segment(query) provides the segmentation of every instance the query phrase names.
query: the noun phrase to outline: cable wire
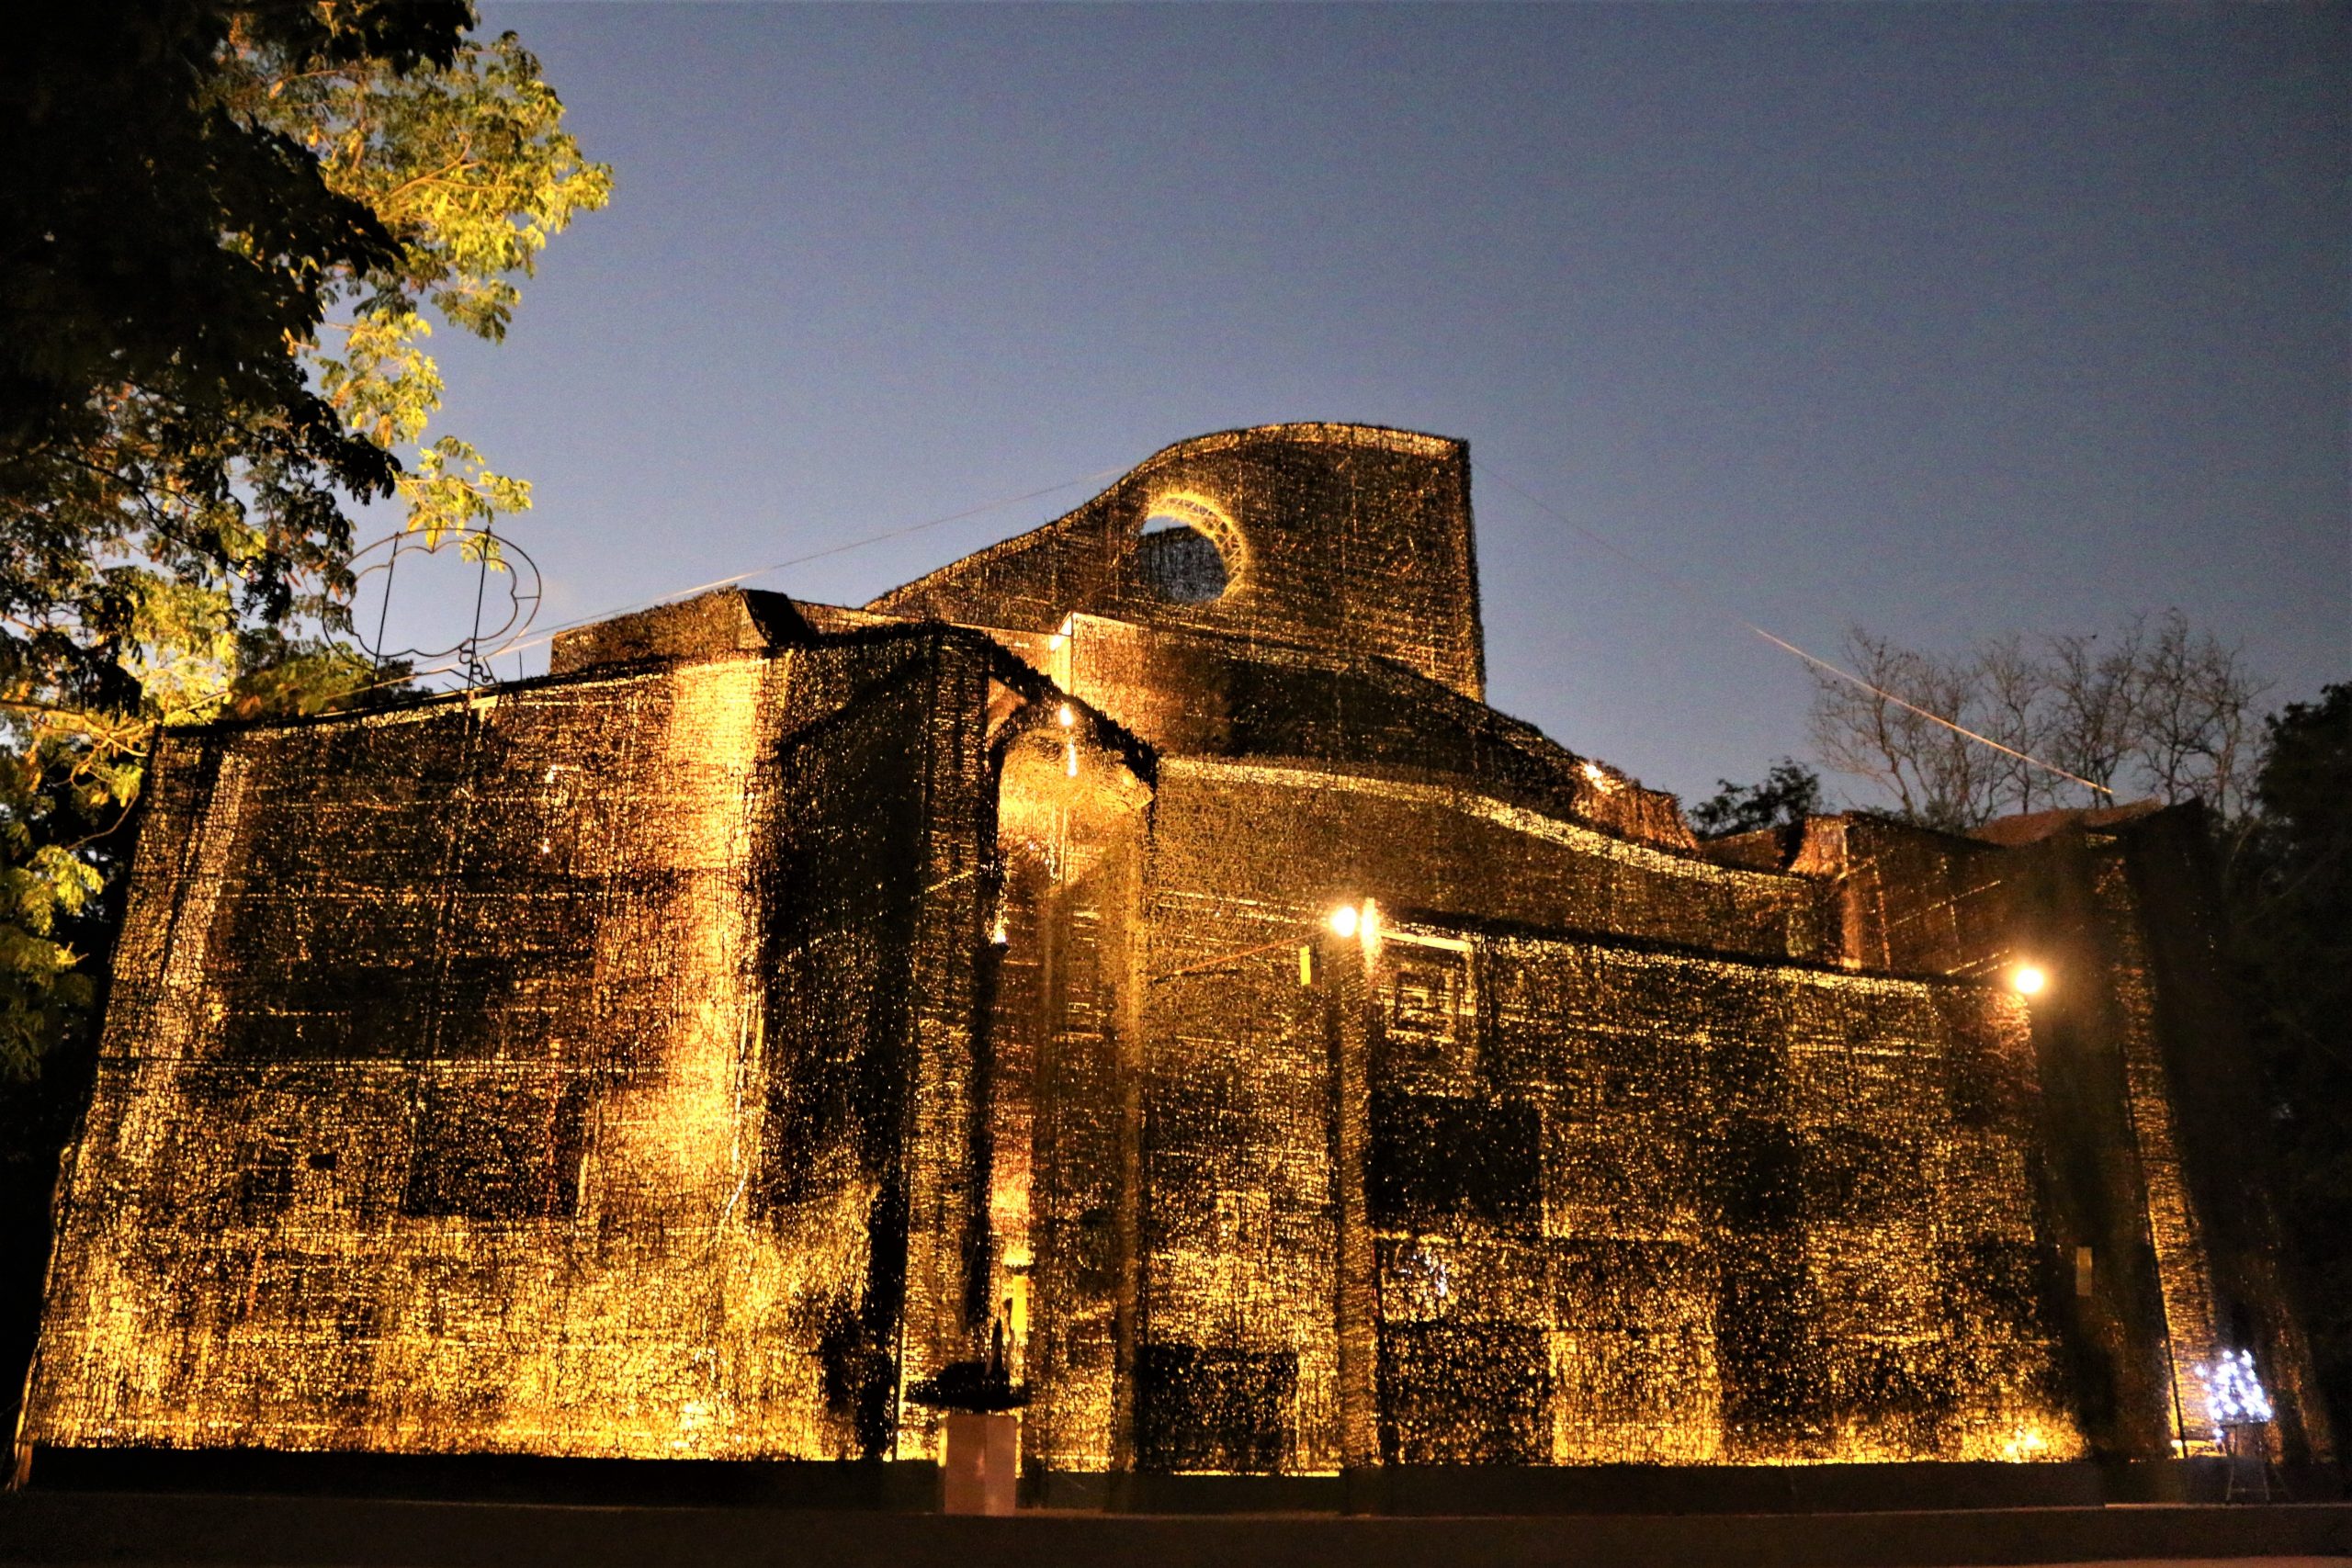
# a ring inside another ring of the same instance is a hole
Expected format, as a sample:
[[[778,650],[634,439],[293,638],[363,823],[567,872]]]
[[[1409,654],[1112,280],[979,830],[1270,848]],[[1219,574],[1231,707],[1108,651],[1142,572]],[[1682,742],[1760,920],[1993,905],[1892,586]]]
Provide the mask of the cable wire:
[[[2114,790],[1975,731],[1885,689],[1748,621],[1711,592],[1639,558],[1607,537],[1552,506],[1487,463],[1484,472],[1534,507],[1630,566],[1723,615],[1743,629],[1827,673],[1857,686],[1962,737],[2112,799]]]
[[[919,533],[1085,484],[1117,477],[1128,470],[1115,467],[1062,481],[1043,488],[990,501],[945,515],[874,534],[741,572],[563,622],[531,636],[501,645],[487,656],[493,658],[536,647],[568,631],[729,586],[796,566]],[[349,694],[354,696],[458,670],[462,665],[454,662],[375,682]]]
[[[1710,592],[1634,555],[1612,540],[1554,507],[1488,463],[1484,472],[1522,500],[1620,560],[1699,603],[1705,604],[1745,630],[1811,665],[1964,738],[2109,798],[2114,790],[1962,726],[1811,652],[1748,621]],[[491,658],[546,644],[566,631],[733,585],[784,570],[925,531],[1056,492],[1122,475],[1125,468],[1113,468],[854,540],[568,621],[493,649]],[[356,695],[458,670],[462,665],[452,663],[379,682],[351,694]]]

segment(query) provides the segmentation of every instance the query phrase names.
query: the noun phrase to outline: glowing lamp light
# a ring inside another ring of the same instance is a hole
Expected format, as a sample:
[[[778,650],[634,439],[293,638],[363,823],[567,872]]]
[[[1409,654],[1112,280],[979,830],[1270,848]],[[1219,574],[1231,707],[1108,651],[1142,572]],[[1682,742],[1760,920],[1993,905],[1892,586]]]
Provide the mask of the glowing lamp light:
[[[2012,969],[2008,977],[2011,988],[2022,996],[2031,997],[2041,993],[2047,987],[2049,976],[2046,969],[2032,964],[2020,964]]]
[[[1067,703],[1059,705],[1057,715],[1057,722],[1060,727],[1066,728],[1071,728],[1074,723],[1074,713],[1070,705]]]
[[[1342,939],[1356,935],[1359,924],[1359,912],[1353,905],[1341,905],[1331,911],[1327,923],[1333,933]]]
[[[1360,905],[1343,904],[1331,910],[1326,923],[1333,934],[1341,938],[1359,937],[1368,945],[1377,942],[1379,930],[1379,911],[1375,901],[1366,897]]]
[[[2049,1442],[2041,1429],[2029,1425],[2019,1425],[2001,1446],[2001,1457],[2006,1461],[2015,1463],[2035,1461],[2048,1457]]]

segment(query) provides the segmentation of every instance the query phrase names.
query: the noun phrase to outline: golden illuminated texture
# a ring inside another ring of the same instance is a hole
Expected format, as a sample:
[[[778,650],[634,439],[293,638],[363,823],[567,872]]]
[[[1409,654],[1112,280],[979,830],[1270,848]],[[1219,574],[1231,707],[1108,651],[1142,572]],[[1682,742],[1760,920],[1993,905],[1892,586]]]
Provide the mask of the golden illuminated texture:
[[[26,1432],[35,1443],[802,1459],[937,1455],[942,1420],[915,1385],[997,1349],[1029,1392],[1023,1451],[1046,1471],[1321,1472],[1371,1465],[2059,1461],[2203,1451],[2213,1415],[2196,1368],[2241,1348],[2277,1398],[2276,1457],[2331,1451],[2247,1139],[2260,1135],[2197,820],[2188,812],[2050,814],[1955,838],[1856,814],[1702,846],[1668,796],[1487,706],[1462,444],[1363,426],[1301,425],[1229,433],[1174,446],[1069,516],[853,610],[728,591],[565,634],[546,681],[356,717],[175,733],[156,761],[87,1132],[69,1175]]]
[[[1204,436],[1164,449],[1071,515],[974,555],[874,601],[866,609],[905,618],[939,619],[1052,635],[1072,611],[1390,660],[1474,699],[1483,695],[1483,639],[1474,580],[1466,447],[1441,437],[1347,425],[1286,425]],[[1231,592],[1192,602],[1153,581],[1143,531],[1157,516],[1199,524],[1202,513],[1227,521],[1248,543],[1230,561]]]
[[[1005,1320],[1013,1367],[1034,1388],[1023,1450],[1056,1470],[1101,1471],[1126,1459],[1117,1420],[1119,1371],[1132,1362],[1137,1207],[1136,1070],[1140,894],[1150,794],[1118,755],[1077,740],[1058,722],[1024,730],[1017,721],[998,742],[1001,762],[996,845],[1008,939],[996,954],[982,1072],[993,1106],[985,1175],[995,1235],[977,1323]]]
[[[2036,1299],[2034,1067],[2020,1006],[1984,984],[1853,976],[1791,953],[1786,911],[1804,888],[1716,868],[1612,841],[1577,842],[1572,827],[1417,801],[1408,833],[1396,786],[1357,788],[1271,768],[1165,763],[1156,816],[1155,971],[1203,953],[1248,953],[1267,929],[1326,930],[1331,964],[1362,964],[1359,930],[1302,871],[1385,890],[1383,939],[1361,982],[1360,1023],[1331,1016],[1347,999],[1301,991],[1287,950],[1175,976],[1153,989],[1145,1179],[1157,1235],[1143,1289],[1151,1333],[1141,1364],[1144,1459],[1174,1469],[1332,1469],[1355,1461],[1342,1415],[1346,1337],[1357,1326],[1374,1400],[1363,1460],[1416,1464],[1997,1458],[2021,1427],[2041,1432],[2045,1459],[2080,1454],[2055,1332]],[[1351,1180],[1331,1162],[1360,1122],[1365,1324],[1346,1322],[1345,1248],[1328,1215]],[[1568,930],[1602,910],[1643,936],[1777,931],[1780,952],[1716,959]],[[1431,913],[1472,863],[1489,908],[1554,911],[1550,924]],[[1776,919],[1729,919],[1744,896]]]
[[[2147,1201],[2147,1222],[2166,1325],[2166,1356],[2179,1453],[2218,1452],[2220,1436],[2199,1372],[2222,1348],[2200,1218],[2190,1200],[2178,1146],[2171,1089],[2161,1061],[2148,965],[2123,865],[2111,860],[2098,868],[2093,897],[2110,906],[2118,966],[2114,990],[2131,1113]]]
[[[733,658],[415,708],[379,718],[175,739],[161,761],[90,1128],[80,1155],[40,1363],[43,1441],[667,1455],[857,1454],[892,1441],[902,1328],[960,1313],[933,1253],[958,1254],[965,1215],[935,1168],[954,1154],[908,1135],[959,1115],[956,1073],[931,1062],[968,1053],[969,980],[922,973],[926,951],[955,951],[975,918],[985,652],[915,636],[852,649]]]

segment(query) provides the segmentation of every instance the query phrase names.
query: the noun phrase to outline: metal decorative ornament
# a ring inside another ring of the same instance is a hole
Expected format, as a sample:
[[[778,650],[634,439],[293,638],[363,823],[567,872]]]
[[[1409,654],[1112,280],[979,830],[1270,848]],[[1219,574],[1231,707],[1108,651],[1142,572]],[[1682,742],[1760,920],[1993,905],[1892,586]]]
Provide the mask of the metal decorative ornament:
[[[434,537],[405,529],[380,537],[356,550],[351,558],[355,623],[365,620],[363,607],[371,596],[376,602],[373,633],[355,628],[355,637],[379,671],[397,661],[440,666],[419,673],[458,672],[469,688],[495,682],[490,661],[519,642],[535,620],[542,600],[543,581],[535,561],[518,544],[486,528],[449,531]],[[389,642],[390,608],[402,562],[446,553],[477,563],[469,631],[451,645],[391,647]],[[489,593],[493,573],[503,581],[503,606]]]

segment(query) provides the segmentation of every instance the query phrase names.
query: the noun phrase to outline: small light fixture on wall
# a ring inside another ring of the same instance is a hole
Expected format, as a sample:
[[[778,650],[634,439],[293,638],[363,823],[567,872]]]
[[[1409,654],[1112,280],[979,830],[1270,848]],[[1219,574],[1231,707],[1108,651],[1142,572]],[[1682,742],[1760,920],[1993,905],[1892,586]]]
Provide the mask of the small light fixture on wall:
[[[1376,901],[1366,897],[1359,904],[1342,904],[1333,908],[1327,917],[1326,924],[1333,934],[1341,938],[1358,937],[1368,946],[1374,944],[1379,939],[1380,913]]]
[[[2030,998],[2040,995],[2046,989],[2050,977],[2046,969],[2030,962],[2018,964],[2012,967],[2007,977],[2010,987],[2019,995]]]

